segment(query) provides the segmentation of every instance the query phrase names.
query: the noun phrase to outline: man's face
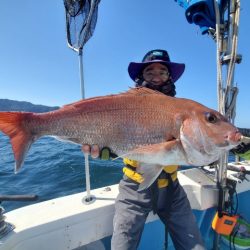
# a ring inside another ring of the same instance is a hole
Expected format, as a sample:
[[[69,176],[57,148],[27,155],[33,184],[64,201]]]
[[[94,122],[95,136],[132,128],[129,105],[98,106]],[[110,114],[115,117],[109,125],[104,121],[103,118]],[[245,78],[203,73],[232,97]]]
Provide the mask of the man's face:
[[[169,72],[167,67],[166,66],[159,63],[152,63],[143,70],[143,77],[145,81],[154,85],[159,86],[166,82],[169,78]]]

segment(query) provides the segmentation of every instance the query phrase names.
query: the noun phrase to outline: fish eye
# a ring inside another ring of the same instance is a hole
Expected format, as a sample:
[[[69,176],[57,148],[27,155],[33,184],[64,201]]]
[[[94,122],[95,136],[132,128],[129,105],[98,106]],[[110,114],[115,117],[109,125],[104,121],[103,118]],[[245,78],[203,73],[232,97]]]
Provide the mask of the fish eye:
[[[210,123],[216,123],[218,120],[218,118],[216,117],[217,116],[211,113],[206,113],[205,116],[206,116],[206,120]]]

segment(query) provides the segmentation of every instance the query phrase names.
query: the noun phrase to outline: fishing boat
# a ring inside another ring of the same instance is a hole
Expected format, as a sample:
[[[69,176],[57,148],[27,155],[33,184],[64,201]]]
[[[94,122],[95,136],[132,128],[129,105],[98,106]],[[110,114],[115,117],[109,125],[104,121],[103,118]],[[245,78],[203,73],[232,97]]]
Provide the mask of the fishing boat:
[[[115,199],[118,193],[118,184],[91,190],[91,199],[89,199],[86,192],[79,193],[54,199],[23,207],[4,214],[2,215],[1,228],[1,242],[0,249],[12,249],[19,250],[42,249],[110,249],[110,241],[113,227],[112,223],[114,212],[114,205]],[[207,169],[194,168],[178,172],[178,178],[186,191],[208,249],[212,249],[211,236],[214,232],[211,228],[211,223],[215,214],[218,201],[219,192],[214,177],[214,169],[210,170],[208,166]],[[165,240],[163,224],[159,220],[157,216],[151,213],[148,218],[140,244],[139,249],[162,249]],[[249,221],[250,217],[248,207],[249,192],[250,184],[237,176],[234,171],[228,171],[228,178],[233,181],[237,182],[236,190],[239,202],[238,214],[239,214]],[[240,169],[240,166],[245,166],[250,172],[250,166],[249,162],[229,163]],[[169,241],[169,248],[174,249],[170,239]]]
[[[110,249],[110,242],[113,229],[114,203],[118,193],[118,184],[102,187],[91,191],[88,164],[88,155],[85,156],[86,191],[41,202],[13,210],[6,213],[0,207],[0,250],[35,250],[80,249],[84,250],[97,249]],[[250,213],[248,207],[248,201],[250,197],[250,182],[248,178],[250,171],[250,162],[242,159],[238,159],[232,162],[228,162],[228,155],[225,155],[214,165],[185,169],[178,171],[178,179],[186,192],[208,250],[209,249],[229,249],[233,247],[240,249],[250,249],[249,234]],[[178,2],[185,10],[187,20],[200,26],[202,33],[209,33],[216,41],[218,45],[218,87],[219,111],[224,114],[233,122],[235,117],[235,105],[237,93],[237,89],[233,84],[233,78],[234,64],[242,60],[236,52],[237,44],[237,31],[234,27],[238,22],[240,6],[240,0],[217,1],[201,0],[191,1],[179,0]],[[82,68],[82,48],[93,33],[96,23],[99,0],[81,1],[65,1],[68,42],[70,47],[78,53],[80,68]],[[146,223],[140,244],[138,249],[163,249],[166,241],[164,227],[156,215],[150,212]],[[84,19],[84,26],[77,41],[73,41],[71,25],[79,15],[81,19],[83,13]],[[13,200],[35,200],[37,196],[18,196],[0,195],[0,201]],[[222,86],[222,70],[221,59],[227,68],[226,86]],[[228,237],[220,232],[234,222],[236,217],[238,218]],[[226,51],[222,50],[219,46],[226,36],[228,45]],[[82,95],[84,97],[83,73],[80,74]],[[224,30],[219,29],[221,23],[231,22]],[[168,242],[168,249],[175,249],[169,237]],[[240,226],[246,229],[243,233],[239,231]]]

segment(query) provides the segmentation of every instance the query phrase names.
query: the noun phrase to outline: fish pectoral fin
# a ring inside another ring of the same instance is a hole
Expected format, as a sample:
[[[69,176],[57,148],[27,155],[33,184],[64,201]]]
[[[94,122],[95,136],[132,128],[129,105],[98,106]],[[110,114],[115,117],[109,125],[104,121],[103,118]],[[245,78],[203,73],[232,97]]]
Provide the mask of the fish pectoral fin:
[[[143,163],[139,163],[141,164],[136,168],[138,168],[138,172],[142,175],[143,179],[143,181],[139,186],[138,192],[139,191],[141,191],[150,187],[154,182],[160,174],[164,167],[165,166],[160,165]]]
[[[176,139],[178,140],[173,140],[160,143],[156,144],[152,144],[136,148],[129,152],[121,156],[118,156],[123,158],[125,157],[142,162],[149,162],[150,158],[153,159],[159,159],[155,162],[150,161],[150,163],[161,164],[163,163],[159,162],[159,160],[166,154],[172,151],[180,148],[181,146],[180,140]],[[149,158],[148,160],[146,159]]]
[[[64,142],[76,144],[78,145],[82,143],[79,142],[81,141],[76,138],[63,136],[49,136],[53,138],[54,138],[59,141]]]

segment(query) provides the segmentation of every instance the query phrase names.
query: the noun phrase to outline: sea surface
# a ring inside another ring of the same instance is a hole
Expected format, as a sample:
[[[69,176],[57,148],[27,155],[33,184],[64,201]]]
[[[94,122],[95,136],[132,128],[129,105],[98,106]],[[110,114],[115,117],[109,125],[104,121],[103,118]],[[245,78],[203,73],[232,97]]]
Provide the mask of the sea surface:
[[[51,137],[44,137],[36,141],[31,147],[25,159],[23,166],[17,174],[14,173],[14,158],[9,138],[0,132],[0,195],[19,195],[34,194],[39,196],[37,202],[39,202],[63,196],[85,191],[86,189],[85,175],[84,156],[79,145],[59,141]],[[122,159],[112,161],[94,160],[89,158],[90,168],[91,189],[116,184],[122,177]],[[4,201],[0,204],[7,211],[34,203],[34,202]]]

